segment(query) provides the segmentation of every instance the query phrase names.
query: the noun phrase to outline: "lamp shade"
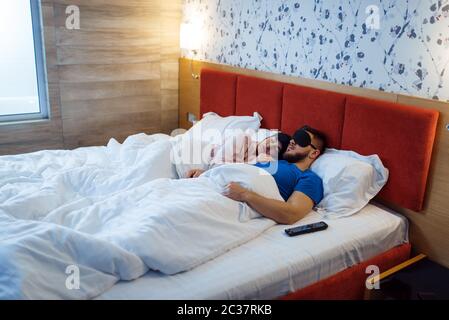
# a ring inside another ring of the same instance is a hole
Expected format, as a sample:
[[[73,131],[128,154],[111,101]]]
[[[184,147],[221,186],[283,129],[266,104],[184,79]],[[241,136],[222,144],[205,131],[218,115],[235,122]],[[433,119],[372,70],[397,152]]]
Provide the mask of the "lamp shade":
[[[197,50],[200,48],[201,38],[201,29],[199,25],[200,24],[190,23],[182,23],[180,27],[180,48],[182,49],[193,50]]]

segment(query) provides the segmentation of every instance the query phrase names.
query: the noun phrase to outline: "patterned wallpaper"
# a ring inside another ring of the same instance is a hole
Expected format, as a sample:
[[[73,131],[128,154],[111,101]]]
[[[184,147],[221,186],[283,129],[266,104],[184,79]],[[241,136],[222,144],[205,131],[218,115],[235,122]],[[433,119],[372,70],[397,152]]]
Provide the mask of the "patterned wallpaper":
[[[449,101],[449,42],[449,0],[261,0],[183,0],[183,20],[199,22],[202,32],[202,43],[196,59],[253,69],[328,81],[336,83]],[[184,56],[192,57],[191,53],[184,52]]]

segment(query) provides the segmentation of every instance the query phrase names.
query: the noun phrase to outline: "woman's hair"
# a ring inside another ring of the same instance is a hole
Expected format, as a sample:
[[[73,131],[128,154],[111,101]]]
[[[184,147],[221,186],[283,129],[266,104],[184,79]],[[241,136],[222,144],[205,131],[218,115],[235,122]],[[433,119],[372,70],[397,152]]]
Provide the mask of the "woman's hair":
[[[278,154],[278,160],[283,160],[283,155],[287,149],[291,139],[293,138],[290,135],[280,132],[278,134],[278,143],[280,143],[281,147]]]

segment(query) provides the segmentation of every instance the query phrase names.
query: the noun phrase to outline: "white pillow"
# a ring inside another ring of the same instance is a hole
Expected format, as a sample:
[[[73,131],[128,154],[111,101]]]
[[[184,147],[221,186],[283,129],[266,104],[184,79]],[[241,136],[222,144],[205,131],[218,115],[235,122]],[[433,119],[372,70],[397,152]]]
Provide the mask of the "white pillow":
[[[208,169],[212,158],[211,151],[214,148],[222,144],[226,135],[235,134],[236,131],[244,132],[249,130],[256,131],[260,128],[262,117],[256,112],[251,116],[235,116],[223,117],[211,112],[205,114],[202,120],[199,121],[184,134],[173,139],[173,147],[172,160],[175,165],[179,178],[184,178],[189,170],[196,169]]]
[[[321,214],[324,218],[336,218],[349,216],[354,214],[361,210],[381,189],[387,183],[389,171],[383,165],[380,159],[377,155],[363,156],[352,151],[347,151],[332,149],[326,149],[326,152],[322,155],[312,164],[311,169],[323,180],[324,195],[323,199],[316,207],[317,212]]]
[[[243,131],[250,129],[254,131],[259,130],[261,123],[262,118],[259,113],[255,112],[254,111],[253,116],[232,116],[222,117],[217,114],[213,112],[209,112],[204,114],[202,119],[195,124],[189,131],[194,130],[194,127],[201,125],[203,131],[210,129],[219,130],[223,135],[226,129],[239,129]]]

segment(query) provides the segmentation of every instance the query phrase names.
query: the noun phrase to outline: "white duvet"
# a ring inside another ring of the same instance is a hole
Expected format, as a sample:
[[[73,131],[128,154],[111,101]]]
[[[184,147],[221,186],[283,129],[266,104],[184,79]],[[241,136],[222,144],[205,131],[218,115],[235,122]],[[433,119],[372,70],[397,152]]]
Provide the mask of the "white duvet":
[[[190,269],[252,239],[274,224],[272,220],[261,218],[246,205],[222,196],[223,185],[230,181],[240,180],[250,187],[268,196],[281,199],[272,176],[263,175],[262,170],[248,165],[229,165],[218,167],[196,179],[175,179],[176,173],[169,160],[171,145],[169,137],[164,135],[147,136],[142,134],[129,137],[122,145],[112,139],[106,147],[81,148],[73,151],[43,151],[24,155],[0,157],[0,299],[18,299],[91,298],[105,291],[119,280],[131,280],[139,277],[151,269],[172,275]],[[74,269],[79,271],[79,287],[73,285]]]

